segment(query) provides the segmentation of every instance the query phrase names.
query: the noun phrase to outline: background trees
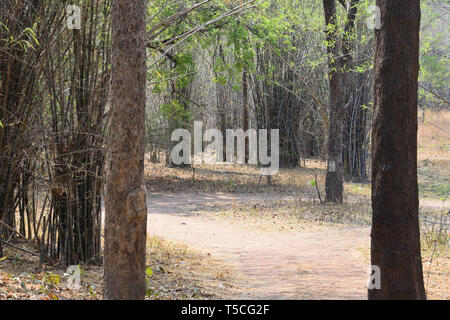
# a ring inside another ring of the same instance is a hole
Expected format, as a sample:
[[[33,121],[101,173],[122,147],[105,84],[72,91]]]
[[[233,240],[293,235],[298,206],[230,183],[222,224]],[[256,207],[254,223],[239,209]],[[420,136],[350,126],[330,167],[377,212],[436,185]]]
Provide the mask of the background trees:
[[[1,4],[9,10],[0,9],[0,37],[1,41],[0,54],[0,181],[0,255],[2,255],[2,241],[15,236],[16,220],[15,216],[16,210],[19,206],[20,221],[19,226],[21,232],[25,233],[25,216],[31,213],[27,210],[28,198],[28,189],[36,164],[32,156],[35,149],[33,142],[36,127],[35,122],[37,116],[35,112],[42,98],[39,88],[39,81],[43,70],[32,64],[43,50],[38,48],[39,44],[36,35],[42,32],[41,28],[34,30],[30,27],[36,23],[36,17],[43,8],[38,4],[32,9],[26,7],[23,2],[7,1]]]
[[[100,245],[102,176],[105,153],[103,137],[107,127],[106,104],[109,92],[109,2],[101,0],[81,3],[81,29],[68,30],[66,22],[66,1],[35,1],[31,3],[24,1],[12,1],[2,4],[0,23],[2,46],[0,51],[2,103],[3,111],[0,130],[2,137],[2,162],[0,171],[3,176],[0,197],[2,201],[2,225],[0,229],[4,241],[19,236],[10,230],[19,225],[20,235],[34,241],[44,262],[68,265],[81,262],[97,264],[101,262]],[[14,217],[18,208],[19,218]]]
[[[351,70],[352,55],[350,51],[350,45],[354,27],[359,1],[354,0],[349,3],[341,2],[347,12],[347,15],[342,37],[339,37],[338,19],[336,5],[336,1],[332,0],[324,0],[323,3],[326,26],[326,40],[329,63],[329,84],[330,88],[329,99],[329,116],[327,172],[325,189],[326,191],[326,200],[334,202],[342,202],[343,198],[343,178],[344,174],[343,155],[343,141],[344,121],[346,110],[351,102],[348,99],[349,93],[348,86]]]
[[[47,168],[51,195],[49,205],[48,230],[41,235],[41,241],[45,246],[48,256],[52,259],[62,260],[63,264],[68,265],[82,262],[96,264],[101,264],[100,238],[101,230],[101,211],[102,177],[104,172],[105,142],[104,136],[108,126],[107,103],[110,85],[110,42],[109,27],[110,5],[108,1],[92,1],[80,4],[81,14],[81,29],[68,30],[65,24],[58,24],[52,27],[51,32],[42,34],[42,46],[45,50],[42,65],[47,96],[44,100],[44,107],[46,111],[41,118],[47,129],[41,139],[45,147],[44,151],[45,164]],[[57,18],[65,22],[66,14],[65,3],[49,6]]]

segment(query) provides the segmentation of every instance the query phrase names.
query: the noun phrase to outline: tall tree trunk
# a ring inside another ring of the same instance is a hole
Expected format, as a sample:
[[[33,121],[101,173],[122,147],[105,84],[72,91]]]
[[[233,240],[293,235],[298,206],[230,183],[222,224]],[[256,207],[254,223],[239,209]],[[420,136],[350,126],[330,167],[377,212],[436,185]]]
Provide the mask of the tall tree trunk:
[[[248,106],[248,82],[247,69],[244,67],[242,74],[242,128],[245,133],[249,128]],[[245,140],[245,162],[248,163],[249,157],[249,141],[247,137]]]
[[[146,193],[143,179],[144,167],[144,129],[146,90],[146,47],[145,43],[146,23],[146,0],[113,0],[112,5],[112,77],[111,100],[112,117],[111,124],[109,176],[107,181],[106,204],[105,239],[104,284],[105,290],[104,299],[143,299],[145,295],[146,284],[145,279],[145,256],[147,211],[146,204]]]
[[[330,91],[329,96],[330,124],[328,134],[328,155],[326,181],[325,185],[326,193],[326,201],[337,202],[342,202],[343,192],[343,170],[342,153],[344,113],[344,97],[345,83],[344,79],[345,75],[342,71],[342,62],[339,56],[339,49],[337,35],[337,27],[336,4],[335,0],[323,0],[326,27],[327,51],[329,58],[329,81]]]
[[[377,4],[381,9],[381,29],[376,32],[375,75],[375,105],[372,137],[372,206],[373,210],[371,256],[371,264],[380,267],[381,289],[369,289],[368,293],[369,299],[426,299],[421,259],[418,208],[417,160],[417,125],[420,12],[420,0],[399,1],[395,0],[377,0]]]
[[[342,100],[343,96],[344,84],[343,79],[344,75],[340,72],[334,73],[332,71],[333,75],[330,74],[330,125],[328,135],[328,156],[326,180],[325,186],[326,192],[326,201],[337,202],[343,202],[343,164],[342,157],[343,135],[344,113]]]
[[[349,72],[352,57],[350,53],[350,49],[351,35],[353,31],[358,5],[361,0],[352,0],[349,6],[344,2],[340,2],[342,3],[347,12],[347,17],[344,32],[341,40],[337,35],[337,19],[336,4],[335,0],[323,0],[324,14],[325,12],[327,50],[329,61],[329,77],[330,93],[329,97],[330,123],[328,135],[328,154],[327,171],[325,187],[326,193],[326,201],[337,202],[343,202],[343,174],[344,170],[343,163],[343,138],[344,122],[346,107],[348,96],[346,88],[348,82]]]

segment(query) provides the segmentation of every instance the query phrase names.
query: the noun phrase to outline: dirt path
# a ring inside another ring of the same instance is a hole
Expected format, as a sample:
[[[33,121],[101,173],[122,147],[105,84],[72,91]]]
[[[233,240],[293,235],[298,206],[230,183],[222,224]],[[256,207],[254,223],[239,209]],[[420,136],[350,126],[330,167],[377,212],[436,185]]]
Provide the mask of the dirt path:
[[[447,201],[443,202],[442,200],[434,199],[419,199],[420,207],[424,207],[425,208],[438,210],[445,209],[450,209],[450,201]]]
[[[368,228],[354,227],[337,227],[313,226],[303,229],[278,233],[261,231],[246,225],[228,223],[224,220],[192,215],[188,211],[205,202],[246,202],[252,200],[275,200],[283,197],[277,196],[238,194],[151,194],[148,198],[148,209],[149,213],[148,226],[149,234],[183,243],[211,254],[222,259],[235,269],[235,289],[230,299],[366,299],[367,266],[361,248],[367,248],[370,240]]]

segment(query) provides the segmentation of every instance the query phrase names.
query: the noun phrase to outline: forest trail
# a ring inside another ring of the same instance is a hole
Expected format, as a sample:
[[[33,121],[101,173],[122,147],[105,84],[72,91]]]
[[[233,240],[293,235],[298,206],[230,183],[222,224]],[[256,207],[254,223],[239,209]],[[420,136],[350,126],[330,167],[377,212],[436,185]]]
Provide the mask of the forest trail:
[[[259,199],[270,200],[283,199],[281,195],[215,194],[171,194],[153,193],[148,196],[148,234],[181,243],[210,254],[221,259],[234,268],[233,291],[232,296],[222,298],[237,299],[366,299],[366,287],[368,262],[363,253],[370,243],[370,229],[366,227],[336,226],[318,226],[312,225],[299,229],[282,232],[265,232],[248,225],[229,222],[223,219],[200,216],[190,213],[192,209],[206,202],[246,202]]]

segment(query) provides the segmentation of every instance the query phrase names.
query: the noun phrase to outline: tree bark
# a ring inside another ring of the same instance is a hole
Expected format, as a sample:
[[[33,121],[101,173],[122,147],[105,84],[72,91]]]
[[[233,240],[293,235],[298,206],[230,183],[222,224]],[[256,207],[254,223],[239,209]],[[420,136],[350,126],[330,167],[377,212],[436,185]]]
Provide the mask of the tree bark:
[[[109,172],[106,195],[105,248],[104,275],[104,299],[143,299],[145,295],[146,284],[145,279],[145,256],[147,211],[146,204],[146,193],[143,179],[145,142],[144,135],[145,104],[146,98],[146,48],[145,43],[146,21],[146,0],[114,0],[112,4],[112,76],[111,105],[112,117],[111,122]]]
[[[242,72],[242,128],[245,133],[249,128],[249,124],[248,103],[248,87],[247,70],[245,66]],[[248,163],[249,159],[249,141],[247,137],[245,140],[245,162]]]
[[[324,0],[323,2],[327,32],[327,50],[329,57],[329,81],[330,91],[329,95],[330,125],[328,133],[328,153],[327,170],[325,186],[326,194],[326,201],[337,202],[342,202],[343,192],[343,168],[342,155],[343,133],[343,118],[344,114],[343,110],[344,102],[343,100],[344,96],[343,91],[345,87],[344,79],[345,75],[341,70],[342,64],[339,57],[339,52],[338,41],[336,31],[336,5],[335,0]]]
[[[347,13],[347,18],[344,33],[341,40],[337,35],[337,21],[336,4],[335,0],[323,0],[326,28],[327,51],[329,58],[329,77],[330,93],[329,95],[330,125],[328,133],[328,156],[326,180],[325,184],[326,196],[326,201],[335,202],[343,202],[343,175],[344,171],[343,162],[343,136],[344,122],[347,99],[347,92],[346,87],[347,83],[349,66],[351,62],[350,45],[350,36],[353,31],[359,0],[352,0],[349,7],[345,6]],[[342,54],[339,52],[342,48]],[[338,43],[342,43],[341,47]]]
[[[371,264],[380,267],[381,289],[368,289],[369,299],[426,299],[424,286],[420,247],[420,238],[418,210],[417,157],[417,125],[420,13],[420,0],[399,1],[395,0],[377,0],[377,4],[381,9],[381,29],[376,31],[375,70],[375,105],[372,136],[372,205],[373,213],[371,239]]]
[[[222,156],[222,161],[226,161],[226,140],[227,118],[228,118],[227,113],[227,106],[229,103],[227,93],[227,86],[217,81],[215,86],[216,90],[217,119],[217,123],[220,131],[222,135],[223,151]],[[225,56],[223,50],[222,45],[219,37],[218,50],[218,54],[222,61],[225,61]],[[218,71],[214,74],[216,78],[221,75]]]

